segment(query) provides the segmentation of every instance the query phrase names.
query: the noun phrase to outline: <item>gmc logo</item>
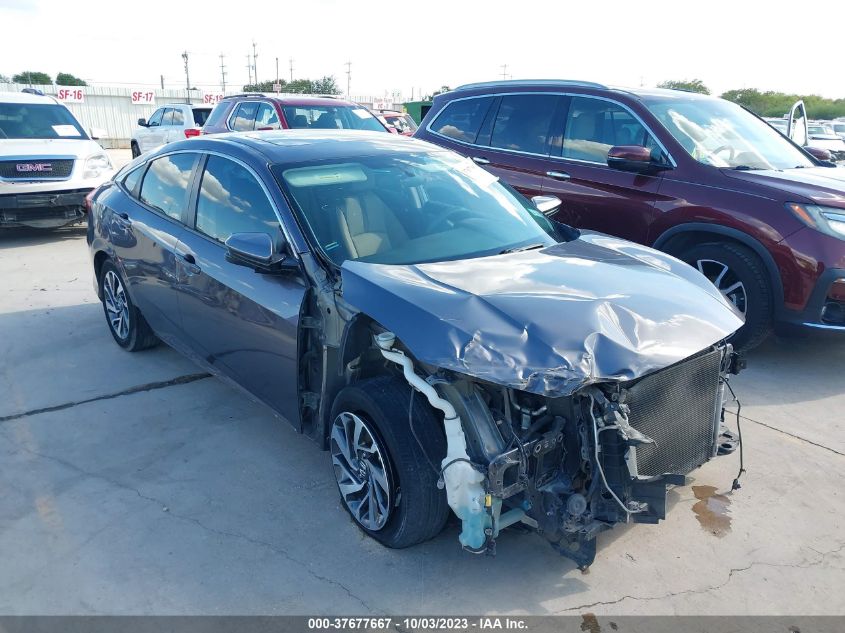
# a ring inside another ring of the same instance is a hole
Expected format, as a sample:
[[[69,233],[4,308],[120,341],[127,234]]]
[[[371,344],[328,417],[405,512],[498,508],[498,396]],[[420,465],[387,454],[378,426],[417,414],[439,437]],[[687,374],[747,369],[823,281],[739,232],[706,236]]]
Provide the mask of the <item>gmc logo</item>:
[[[16,165],[16,172],[52,172],[52,163],[20,163]]]

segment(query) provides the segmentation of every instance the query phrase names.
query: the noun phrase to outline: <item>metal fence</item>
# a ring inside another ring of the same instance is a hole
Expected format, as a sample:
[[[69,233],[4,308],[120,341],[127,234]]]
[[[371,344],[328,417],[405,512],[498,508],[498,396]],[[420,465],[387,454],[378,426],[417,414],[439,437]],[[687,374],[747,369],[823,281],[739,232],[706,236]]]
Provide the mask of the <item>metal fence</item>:
[[[150,92],[150,88],[142,88],[98,86],[83,86],[84,98],[82,102],[64,102],[87,130],[95,128],[106,131],[106,136],[98,139],[105,148],[128,148],[139,118],[148,118],[159,107],[168,103],[187,103],[200,104],[207,103],[210,96],[196,90],[192,90],[189,98],[187,89],[154,89],[153,103],[139,104],[133,103],[132,94],[136,91]],[[31,87],[42,91],[45,95],[58,96],[60,90],[71,87],[48,85],[28,86],[24,84],[0,83],[0,92],[20,92],[23,88]],[[353,100],[370,108],[378,100],[373,97],[354,97]],[[226,95],[239,94],[242,90],[227,90]]]

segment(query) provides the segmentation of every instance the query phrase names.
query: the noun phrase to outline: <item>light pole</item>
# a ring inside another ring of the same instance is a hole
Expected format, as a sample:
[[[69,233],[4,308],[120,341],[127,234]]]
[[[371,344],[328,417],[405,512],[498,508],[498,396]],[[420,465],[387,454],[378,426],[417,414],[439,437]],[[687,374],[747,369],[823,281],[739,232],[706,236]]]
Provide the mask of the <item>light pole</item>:
[[[191,104],[190,95],[190,90],[189,67],[188,63],[189,57],[186,50],[182,55],[184,63],[186,76],[186,97],[187,103]]]

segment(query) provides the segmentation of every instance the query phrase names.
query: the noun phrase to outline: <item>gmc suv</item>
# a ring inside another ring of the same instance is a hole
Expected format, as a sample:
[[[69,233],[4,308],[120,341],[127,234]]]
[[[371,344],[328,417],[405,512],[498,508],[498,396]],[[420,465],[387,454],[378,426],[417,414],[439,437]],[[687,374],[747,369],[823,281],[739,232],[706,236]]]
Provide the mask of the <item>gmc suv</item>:
[[[795,324],[807,327],[845,331],[845,171],[797,144],[742,107],[718,98],[673,90],[609,88],[595,83],[556,80],[490,82],[467,85],[437,96],[415,136],[462,153],[527,196],[557,196],[563,201],[553,218],[577,227],[599,231],[659,248],[698,268],[745,316],[746,324],[732,340],[735,346],[750,348],[762,342],[774,324]]]

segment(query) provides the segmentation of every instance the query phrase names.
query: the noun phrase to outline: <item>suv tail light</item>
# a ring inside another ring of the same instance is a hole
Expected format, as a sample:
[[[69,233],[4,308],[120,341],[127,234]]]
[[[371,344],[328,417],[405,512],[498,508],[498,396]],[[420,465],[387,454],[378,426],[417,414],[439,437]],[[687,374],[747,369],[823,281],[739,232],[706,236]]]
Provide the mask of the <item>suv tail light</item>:
[[[201,135],[201,130],[197,128],[188,128],[184,130],[185,138],[189,138]]]
[[[93,197],[97,190],[98,189],[94,189],[86,195],[84,204],[84,208],[86,213],[90,214],[92,207],[92,201]]]

